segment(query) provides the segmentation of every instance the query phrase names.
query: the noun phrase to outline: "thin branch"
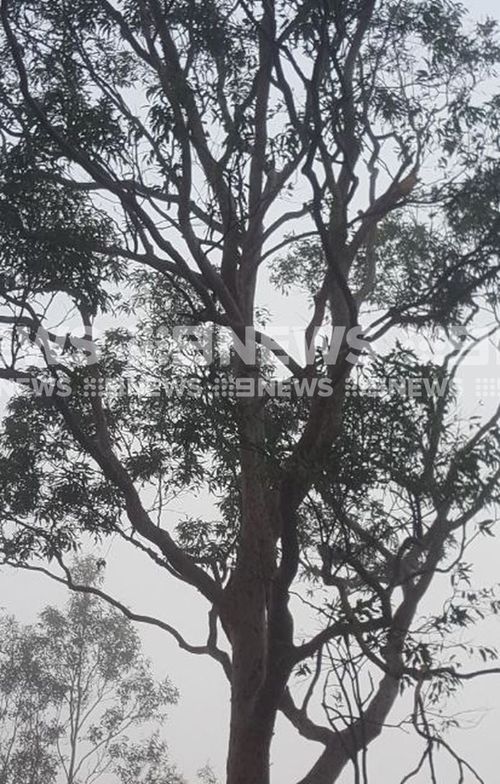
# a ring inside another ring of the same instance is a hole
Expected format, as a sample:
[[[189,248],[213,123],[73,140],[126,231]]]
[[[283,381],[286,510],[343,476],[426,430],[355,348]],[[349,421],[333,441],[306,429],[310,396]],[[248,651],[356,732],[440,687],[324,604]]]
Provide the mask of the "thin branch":
[[[124,604],[99,588],[75,583],[69,569],[58,556],[58,561],[65,574],[65,577],[60,576],[43,567],[28,564],[7,559],[2,563],[12,567],[42,574],[75,592],[94,595],[121,612],[127,618],[138,623],[154,626],[169,634],[177,643],[181,649],[196,655],[207,655],[216,660],[223,668],[225,673],[229,678],[230,670],[230,660],[227,654],[212,644],[198,646],[188,643],[177,629],[164,621],[150,616],[133,612]]]

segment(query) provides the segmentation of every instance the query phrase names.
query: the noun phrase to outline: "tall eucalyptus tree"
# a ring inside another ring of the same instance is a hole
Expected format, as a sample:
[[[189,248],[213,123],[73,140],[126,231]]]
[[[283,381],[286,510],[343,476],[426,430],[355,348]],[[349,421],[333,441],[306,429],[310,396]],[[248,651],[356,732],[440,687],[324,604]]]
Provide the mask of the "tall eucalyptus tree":
[[[462,331],[489,330],[498,300],[498,100],[488,88],[499,54],[494,22],[472,23],[452,0],[206,0],[71,0],[1,0],[1,317],[6,332],[0,377],[25,388],[11,402],[2,437],[1,488],[4,559],[22,567],[47,569],[32,559],[53,559],[72,588],[81,587],[65,564],[66,553],[87,533],[98,539],[116,533],[176,579],[191,586],[208,604],[208,637],[204,646],[188,642],[180,630],[154,619],[188,652],[212,656],[227,675],[232,699],[226,784],[266,784],[276,715],[282,711],[300,735],[323,747],[301,784],[332,784],[350,762],[361,781],[365,748],[380,732],[403,685],[415,688],[414,724],[425,740],[424,758],[433,766],[434,731],[425,718],[425,700],[472,675],[449,658],[446,642],[453,629],[498,606],[488,591],[463,590],[465,548],[475,530],[492,531],[482,512],[498,497],[498,426],[495,412],[466,429],[458,427],[453,381],[472,346]],[[265,332],[265,285],[270,275],[278,288],[302,293],[306,362]],[[173,531],[162,512],[167,494],[202,489],[209,492],[216,508],[209,519],[182,520]],[[436,574],[452,571],[454,594],[443,613],[424,621],[418,609]],[[326,677],[326,689],[352,687],[351,709],[327,707],[327,722],[317,719],[314,694]],[[440,329],[452,339],[444,361],[428,361],[410,347],[417,330],[432,338]],[[214,344],[214,362],[200,364],[196,340],[180,343],[167,336],[188,325],[202,327]],[[311,606],[316,630],[301,640],[294,599],[298,592]],[[230,331],[245,348],[223,364],[222,335]],[[402,395],[387,380],[425,381],[422,394]],[[298,705],[292,676],[298,671],[311,679],[306,699]],[[74,331],[64,338],[56,327],[64,307],[73,307]],[[127,318],[96,341],[95,320],[120,316]],[[364,665],[373,669],[373,684],[365,694],[355,677]],[[265,387],[274,378],[290,380],[287,394]],[[135,388],[146,380],[163,384],[163,392]],[[365,361],[383,339],[384,353]],[[373,384],[386,387],[379,395],[367,394]],[[122,394],[107,394],[113,383],[123,386]]]

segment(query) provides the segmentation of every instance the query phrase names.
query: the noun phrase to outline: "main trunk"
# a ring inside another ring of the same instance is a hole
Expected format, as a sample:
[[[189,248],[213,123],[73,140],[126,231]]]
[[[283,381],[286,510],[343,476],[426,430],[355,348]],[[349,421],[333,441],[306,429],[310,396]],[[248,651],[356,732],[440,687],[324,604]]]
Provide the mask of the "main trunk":
[[[277,517],[277,504],[269,486],[268,468],[264,459],[265,449],[264,425],[262,406],[258,400],[244,402],[241,407],[241,529],[236,566],[225,592],[225,601],[221,618],[232,648],[231,703],[231,718],[227,768],[227,784],[270,784],[270,749],[277,710],[288,672],[287,652],[292,642],[292,630],[286,625],[286,635],[282,631],[284,624],[279,622],[282,615],[287,615],[286,600],[278,613],[275,588],[277,571],[276,545],[280,527]],[[258,376],[254,368],[248,375]]]
[[[232,652],[231,716],[227,769],[227,784],[269,784],[269,758],[276,708],[263,697],[268,688],[268,682],[270,673],[268,599],[269,576],[270,570],[268,537],[268,522],[257,495],[256,502],[246,520],[246,533],[252,532],[252,542],[244,547],[228,596],[228,616],[230,620],[226,625],[231,640]]]
[[[248,715],[246,708],[233,698],[229,745],[227,764],[227,784],[270,784],[270,752],[274,723],[274,717],[260,718],[255,715]]]

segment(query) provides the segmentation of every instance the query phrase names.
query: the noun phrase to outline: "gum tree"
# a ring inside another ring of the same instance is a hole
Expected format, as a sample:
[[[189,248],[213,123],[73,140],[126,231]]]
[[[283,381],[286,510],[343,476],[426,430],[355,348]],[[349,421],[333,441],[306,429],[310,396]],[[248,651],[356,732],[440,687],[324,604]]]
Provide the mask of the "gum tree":
[[[494,22],[472,23],[459,4],[447,0],[326,2],[147,0],[2,1],[2,81],[1,294],[5,332],[2,378],[24,386],[10,404],[2,437],[2,548],[6,563],[47,570],[35,560],[50,558],[73,590],[82,590],[64,561],[85,534],[97,539],[116,533],[176,579],[193,587],[209,607],[207,643],[195,645],[165,621],[141,617],[109,596],[128,616],[163,627],[187,652],[209,655],[224,669],[232,692],[227,784],[265,784],[270,781],[269,756],[277,713],[282,711],[300,735],[323,747],[301,784],[332,784],[350,762],[359,781],[368,745],[380,733],[402,687],[414,689],[413,724],[424,741],[424,757],[434,776],[433,747],[446,743],[426,718],[426,705],[474,674],[450,656],[449,635],[498,607],[489,590],[467,588],[466,547],[477,532],[491,533],[492,523],[483,513],[496,500],[498,473],[498,416],[489,413],[466,428],[459,426],[454,381],[477,336],[493,334],[498,276],[498,163],[494,156],[499,104],[488,87],[498,56]],[[302,293],[306,361],[265,333],[265,286],[269,276],[279,289]],[[163,500],[170,494],[202,490],[214,501],[210,519],[182,519],[174,530],[167,525]],[[451,573],[452,594],[442,614],[423,618],[418,609],[436,574]],[[201,364],[195,343],[170,340],[172,329],[188,325],[207,328],[215,346],[213,363]],[[417,332],[434,338],[440,329],[451,341],[442,360],[424,358],[410,346]],[[402,395],[391,385],[375,397],[367,388],[400,378],[426,382],[418,395]],[[227,331],[256,352],[233,352],[229,366],[219,361]],[[262,383],[274,378],[292,380],[286,395],[262,391]],[[308,635],[297,621],[297,594],[312,612]],[[305,701],[297,702],[294,673],[309,680]],[[95,327],[103,316],[115,325],[98,341]],[[318,719],[316,691],[323,684],[326,719]],[[71,334],[61,334],[60,319],[71,308]],[[144,379],[164,386],[162,393],[136,387]],[[171,395],[188,381],[195,393]],[[461,772],[466,763],[447,745]],[[123,394],[106,394],[115,383]]]
[[[72,595],[63,610],[50,606],[41,611],[37,624],[24,626],[5,614],[1,619],[2,639],[0,651],[0,781],[4,784],[49,784],[56,781],[68,784],[92,784],[107,778],[127,784],[184,784],[168,759],[166,747],[158,732],[158,725],[165,720],[166,708],[176,702],[177,693],[168,679],[158,683],[153,679],[149,662],[142,655],[139,637],[131,622],[117,610],[107,606],[89,592]],[[72,566],[75,577],[97,591],[102,583],[102,568],[95,559],[85,557]],[[150,735],[138,741],[137,733]]]

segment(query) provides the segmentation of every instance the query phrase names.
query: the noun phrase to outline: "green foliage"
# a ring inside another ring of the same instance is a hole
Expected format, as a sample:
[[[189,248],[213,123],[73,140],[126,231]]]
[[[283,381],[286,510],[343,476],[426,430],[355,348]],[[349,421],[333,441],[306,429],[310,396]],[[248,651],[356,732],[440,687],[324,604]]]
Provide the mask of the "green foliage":
[[[41,175],[25,175],[34,164],[23,159],[13,165],[10,160],[2,159],[3,182],[0,186],[0,226],[3,242],[0,264],[0,288],[3,297],[16,300],[24,290],[37,294],[64,293],[93,312],[109,298],[103,288],[103,282],[116,282],[119,277],[119,264],[107,262],[97,253],[93,253],[88,246],[108,238],[113,229],[110,219],[104,213],[95,211],[85,196],[64,188]],[[62,252],[60,243],[70,232],[73,245]]]

